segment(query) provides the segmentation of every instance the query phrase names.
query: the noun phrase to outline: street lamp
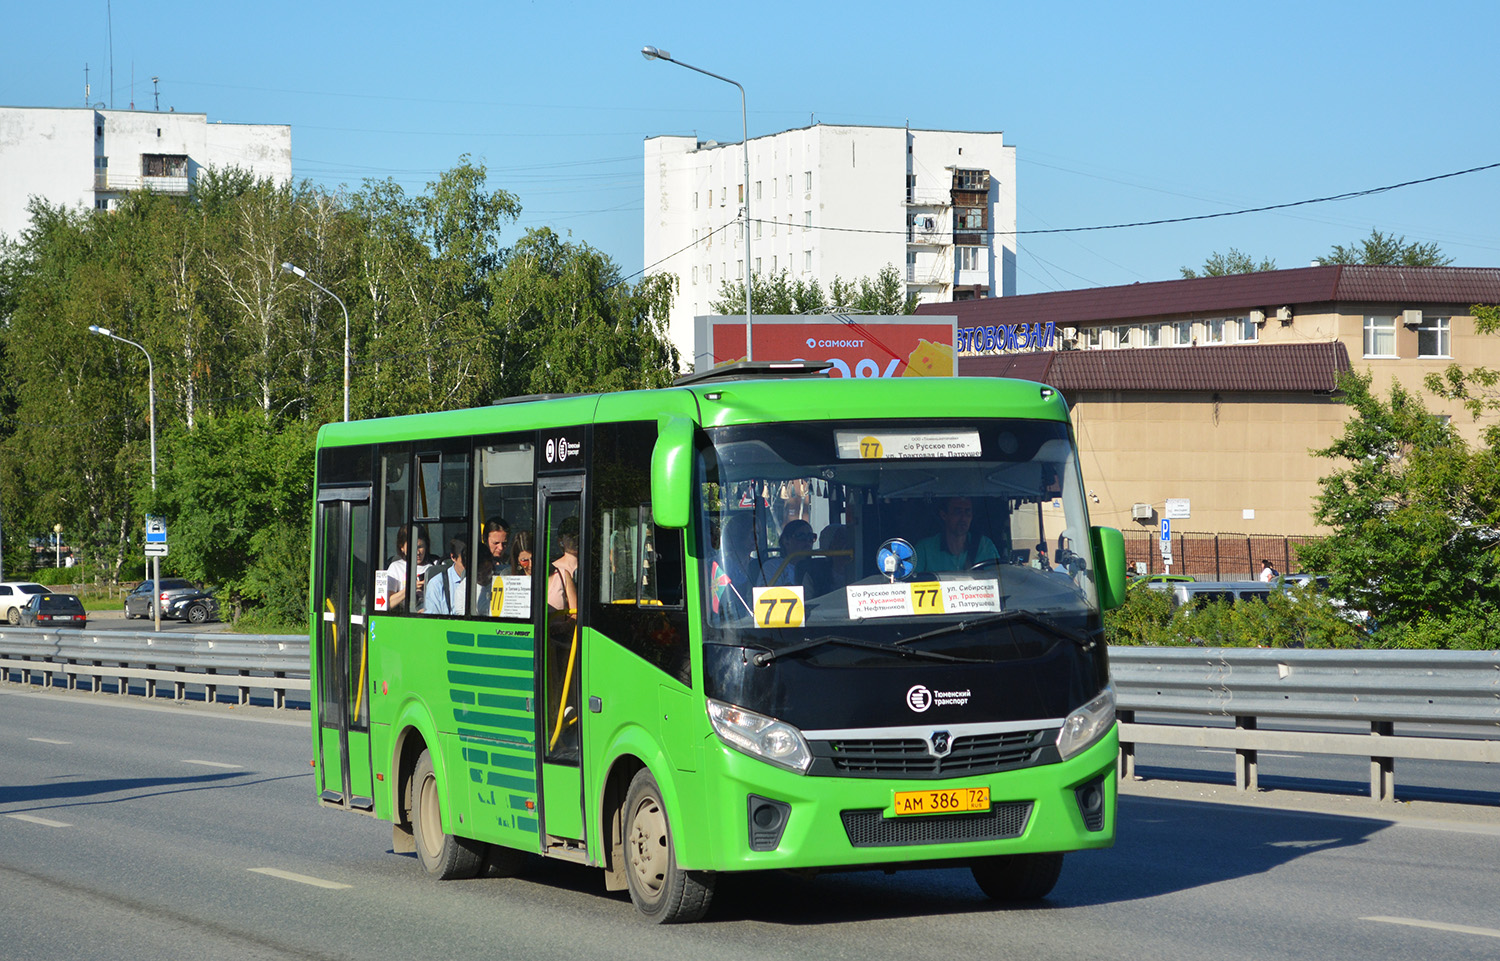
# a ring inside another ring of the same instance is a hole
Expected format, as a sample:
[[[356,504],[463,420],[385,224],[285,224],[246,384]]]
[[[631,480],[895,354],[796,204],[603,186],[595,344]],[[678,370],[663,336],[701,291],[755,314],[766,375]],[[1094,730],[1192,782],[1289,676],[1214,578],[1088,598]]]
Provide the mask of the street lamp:
[[[148,351],[140,344],[115,334],[111,330],[95,325],[90,325],[89,331],[135,347],[145,355],[148,362],[148,419],[150,442],[150,455],[152,490],[156,491],[157,460],[155,426],[154,382],[154,364]],[[159,556],[152,555],[151,559],[152,565],[154,629],[160,631],[161,614],[160,607],[160,571]]]
[[[643,57],[648,60],[664,60],[733,85],[739,89],[741,98],[744,165],[744,208],[746,360],[753,360],[751,321],[751,299],[753,264],[751,253],[750,205],[751,189],[748,155],[748,130],[744,88],[738,82],[673,58],[667,51],[648,45],[641,49]]]
[[[61,568],[60,552],[61,542],[61,534],[63,530],[63,526],[60,522],[54,525],[54,541],[55,563],[55,568]]]
[[[343,379],[343,419],[346,423],[350,418],[349,394],[350,390],[350,336],[349,317],[346,306],[339,296],[309,277],[306,271],[288,262],[282,262],[281,272],[294,275],[334,298],[339,304],[343,312],[345,325],[344,334]]]

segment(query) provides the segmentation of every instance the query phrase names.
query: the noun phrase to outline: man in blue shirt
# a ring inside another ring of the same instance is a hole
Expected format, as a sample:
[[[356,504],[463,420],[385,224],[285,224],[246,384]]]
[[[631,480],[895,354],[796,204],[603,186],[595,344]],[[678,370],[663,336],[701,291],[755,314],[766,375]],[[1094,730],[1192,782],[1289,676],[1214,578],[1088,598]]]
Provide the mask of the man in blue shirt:
[[[966,497],[949,497],[938,510],[943,530],[918,542],[915,546],[915,568],[920,572],[960,571],[969,569],[979,564],[998,561],[999,553],[992,541],[984,535],[973,535],[970,530],[973,520],[973,501]]]
[[[451,615],[465,615],[467,582],[464,558],[467,551],[467,542],[460,538],[455,537],[448,542],[448,556],[450,563],[434,569],[427,585],[423,611],[428,614]]]

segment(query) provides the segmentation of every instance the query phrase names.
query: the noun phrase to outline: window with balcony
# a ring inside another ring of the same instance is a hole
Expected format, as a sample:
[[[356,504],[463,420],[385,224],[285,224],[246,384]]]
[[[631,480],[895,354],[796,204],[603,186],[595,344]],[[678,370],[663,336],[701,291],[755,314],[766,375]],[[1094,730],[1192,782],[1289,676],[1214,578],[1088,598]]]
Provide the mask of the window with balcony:
[[[1395,333],[1396,329],[1396,316],[1368,315],[1364,317],[1363,338],[1363,355],[1368,358],[1379,357],[1396,357]]]
[[[1080,349],[1101,349],[1103,345],[1102,329],[1096,327],[1079,328],[1078,338]]]
[[[965,271],[985,270],[984,247],[961,246],[956,248],[958,268]]]
[[[188,176],[188,157],[184,155],[146,154],[142,156],[142,174],[146,177],[173,177],[184,178]]]
[[[1259,324],[1247,317],[1238,319],[1238,342],[1243,343],[1254,343],[1258,341]]]
[[[953,189],[958,190],[982,191],[987,192],[989,188],[989,174],[988,170],[958,169],[954,171]]]
[[[1117,326],[1111,328],[1111,337],[1112,345],[1116,348],[1129,348],[1131,345],[1131,334],[1132,328],[1128,326]]]
[[[1451,338],[1450,317],[1424,317],[1424,324],[1418,330],[1418,357],[1451,358]]]
[[[1187,347],[1193,345],[1193,321],[1177,321],[1170,325],[1173,335],[1171,344],[1177,347]]]
[[[1212,318],[1204,321],[1204,343],[1210,345],[1219,345],[1226,343],[1226,318]]]
[[[1165,326],[1167,325],[1161,324],[1147,324],[1142,329],[1143,338],[1142,341],[1142,346],[1150,348],[1158,347],[1162,346]]]

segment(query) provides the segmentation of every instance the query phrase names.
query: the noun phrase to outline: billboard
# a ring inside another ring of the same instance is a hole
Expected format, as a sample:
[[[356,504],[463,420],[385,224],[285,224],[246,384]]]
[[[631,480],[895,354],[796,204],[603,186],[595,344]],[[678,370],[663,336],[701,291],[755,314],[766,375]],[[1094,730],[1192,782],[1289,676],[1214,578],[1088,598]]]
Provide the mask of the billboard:
[[[832,363],[829,376],[863,378],[918,376],[957,376],[957,321],[955,316],[871,316],[834,314],[801,316],[777,315],[753,315],[752,324],[754,361],[808,361]],[[697,370],[746,359],[746,319],[742,316],[700,316],[695,319],[695,357],[699,358]]]

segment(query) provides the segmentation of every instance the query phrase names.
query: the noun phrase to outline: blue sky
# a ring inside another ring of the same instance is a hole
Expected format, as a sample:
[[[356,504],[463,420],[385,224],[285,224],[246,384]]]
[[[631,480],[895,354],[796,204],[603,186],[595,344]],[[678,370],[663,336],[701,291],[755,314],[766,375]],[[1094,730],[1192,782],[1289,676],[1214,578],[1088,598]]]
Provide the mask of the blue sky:
[[[491,186],[516,192],[525,211],[509,240],[540,224],[605,251],[628,273],[642,269],[642,140],[665,132],[738,142],[742,122],[734,88],[638,53],[648,43],[745,86],[751,137],[818,122],[1004,131],[1016,151],[1021,232],[1199,215],[1358,191],[1500,162],[1500,78],[1492,47],[1500,28],[1500,5],[1491,2],[1111,3],[760,3],[756,4],[507,2],[202,4],[174,8],[132,0],[11,4],[0,40],[0,103],[18,106],[83,106],[84,64],[89,64],[94,102],[108,102],[111,6],[114,108],[153,109],[151,76],[160,76],[160,108],[206,113],[211,121],[291,124],[295,175],[331,188],[389,176],[414,193],[467,153],[488,165]],[[1020,237],[1020,293],[1167,279],[1230,246],[1292,268],[1376,228],[1440,246],[1460,266],[1500,265],[1500,168],[1354,200],[1181,224]]]

